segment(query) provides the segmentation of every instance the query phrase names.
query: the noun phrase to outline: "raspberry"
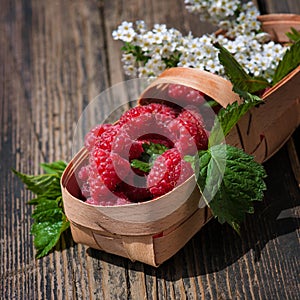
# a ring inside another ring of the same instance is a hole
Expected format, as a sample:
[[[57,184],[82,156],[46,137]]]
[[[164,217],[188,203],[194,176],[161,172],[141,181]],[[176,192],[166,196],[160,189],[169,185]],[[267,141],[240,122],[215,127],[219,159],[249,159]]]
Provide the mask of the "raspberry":
[[[129,135],[125,127],[121,127],[123,128],[119,128],[118,132],[115,137],[112,143],[111,150],[115,153],[117,153],[124,158],[129,160],[130,161],[133,159],[140,157],[140,156],[144,150],[143,150],[142,146],[139,142],[132,139]]]
[[[78,177],[81,181],[86,182],[88,179],[90,170],[89,172],[89,167],[87,164],[86,166],[82,166],[78,173],[77,177],[78,175]]]
[[[128,159],[128,153],[130,160],[136,158],[140,156],[143,150],[141,146],[130,138],[125,130],[122,130],[118,124],[113,126],[107,127],[105,131],[102,131],[101,135],[92,140],[93,134],[89,135],[88,139],[89,143],[89,151],[91,151],[95,148],[104,150],[108,152],[113,152],[118,154],[124,158]]]
[[[86,148],[90,151],[91,151],[93,147],[96,142],[100,137],[103,133],[114,127],[114,125],[110,124],[101,124],[99,125],[98,125],[92,129],[86,134],[84,144]]]
[[[87,182],[85,183],[80,187],[81,193],[83,197],[84,198],[86,199],[90,197],[90,188],[88,183]]]
[[[150,191],[154,197],[160,196],[170,191],[177,185],[181,183],[193,174],[190,164],[182,160],[180,153],[176,148],[168,150],[161,155],[156,159],[148,176],[147,181],[147,185]]]
[[[100,198],[95,198],[91,197],[86,200],[86,203],[93,204],[91,205],[110,206],[114,206],[128,204],[133,203],[129,201],[127,197],[124,193],[111,193],[109,196]]]
[[[88,182],[90,199],[92,199],[95,203],[99,203],[104,200],[102,199],[107,199],[111,194],[111,192],[106,186],[103,182],[100,176],[100,175],[95,174],[90,176]],[[87,193],[86,198],[89,198],[88,194]]]
[[[179,100],[183,106],[190,104],[196,105],[198,106],[204,103],[205,101],[205,94],[200,91],[197,90],[190,87],[185,86],[177,84],[169,84],[168,89],[168,95],[175,100]]]
[[[152,114],[160,114],[173,119],[176,117],[176,111],[172,108],[166,105],[165,105],[158,103],[150,103],[150,104],[142,106],[138,106],[131,109],[127,111],[121,116],[119,121],[118,124],[123,125],[138,117],[142,116],[149,113]]]
[[[121,182],[122,178],[126,177],[130,169],[130,165],[129,162],[115,153],[110,153],[102,149],[98,148],[94,148],[91,153],[89,161],[91,170],[94,174],[98,175],[99,173],[102,182],[112,191],[116,188],[117,184]],[[92,187],[90,182],[91,189]]]
[[[141,202],[152,199],[152,195],[149,190],[146,186],[146,177],[142,176],[133,176],[133,174],[130,174],[132,175],[126,178],[126,182],[122,182],[119,186],[119,190],[123,192],[128,198],[130,201],[135,202]]]
[[[100,138],[98,139],[94,145],[94,147],[110,152],[112,148],[112,145],[115,139],[119,132],[120,128],[118,125],[117,125],[111,127],[101,134]],[[123,141],[124,143],[124,140]]]
[[[122,130],[125,130],[132,140],[137,140],[141,139],[145,136],[150,135],[154,135],[158,134],[171,140],[173,139],[171,133],[168,128],[168,124],[172,122],[174,119],[162,114],[156,113],[158,114],[147,113],[142,114],[144,115],[136,116],[135,118],[123,125]]]
[[[207,149],[208,145],[208,138],[205,130],[202,124],[202,118],[194,112],[188,110],[184,110],[173,122],[169,124],[169,129],[176,134],[177,140],[175,143],[175,147],[180,151],[182,155],[188,155],[186,154],[194,155],[197,150]]]
[[[204,121],[202,116],[200,113],[198,108],[192,105],[189,105],[184,108],[184,109],[179,115],[178,117],[188,120],[189,118],[194,123],[196,123],[199,128],[201,127],[205,127]]]

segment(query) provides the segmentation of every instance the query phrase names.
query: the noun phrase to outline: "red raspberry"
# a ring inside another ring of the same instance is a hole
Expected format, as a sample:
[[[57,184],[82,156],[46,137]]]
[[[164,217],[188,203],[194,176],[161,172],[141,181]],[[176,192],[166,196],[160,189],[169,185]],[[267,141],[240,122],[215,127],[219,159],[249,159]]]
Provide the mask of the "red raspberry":
[[[168,89],[168,95],[175,100],[179,100],[180,102],[176,104],[183,106],[190,104],[196,105],[198,106],[204,103],[205,101],[205,94],[200,91],[197,90],[183,85],[175,84],[169,84]]]
[[[93,204],[91,205],[110,206],[115,206],[127,204],[133,203],[129,201],[127,197],[124,193],[110,193],[109,196],[106,197],[96,198],[91,197],[86,200],[86,203]]]
[[[126,178],[126,182],[122,182],[119,186],[119,190],[123,192],[128,198],[130,201],[135,202],[141,202],[152,199],[152,195],[147,187],[146,177],[142,176],[133,176],[133,174],[130,175],[130,176]]]
[[[121,116],[119,121],[118,124],[123,125],[138,117],[142,116],[149,113],[152,114],[160,114],[173,119],[176,117],[176,111],[172,108],[166,105],[158,103],[150,103],[150,104],[142,106],[138,106],[131,109],[127,111]]]
[[[86,148],[90,151],[91,151],[93,147],[96,142],[100,137],[103,133],[109,130],[115,126],[111,124],[100,124],[95,127],[88,132],[85,137],[85,141],[84,144]]]
[[[196,112],[189,111],[185,109],[173,122],[169,124],[169,129],[177,136],[177,140],[175,143],[175,147],[180,151],[182,155],[188,155],[186,154],[194,155],[197,150],[207,149],[208,145],[208,139],[207,134],[202,124],[202,120],[200,116],[196,115]]]
[[[189,105],[185,107],[179,115],[178,117],[186,119],[186,120],[191,119],[192,122],[196,124],[199,128],[201,127],[205,127],[204,121],[202,116],[199,111],[199,110],[196,106],[190,105]]]
[[[79,178],[82,182],[86,182],[88,180],[89,174],[90,172],[89,167],[87,164],[86,166],[82,166],[78,173],[78,180]]]
[[[172,122],[174,119],[167,116],[159,113],[155,114],[149,113],[144,113],[143,115],[135,117],[135,118],[123,125],[122,130],[125,130],[132,140],[136,140],[143,139],[144,136],[151,135],[155,135],[159,134],[161,136],[168,138],[169,140],[173,140],[173,136],[171,132],[170,132],[168,128],[168,124]]]
[[[86,199],[90,197],[90,188],[88,182],[84,183],[80,186],[81,193],[83,197],[84,198]]]
[[[111,192],[106,186],[103,182],[100,175],[96,174],[96,172],[93,173],[95,174],[90,176],[88,182],[89,188],[89,192],[90,198],[87,194],[86,198],[88,199],[89,198],[96,203],[99,203],[104,200],[102,199],[108,199],[111,194]]]
[[[130,137],[125,127],[120,127],[113,141],[111,146],[111,150],[115,153],[117,153],[124,158],[130,161],[133,159],[140,157],[143,151],[144,151],[141,144]]]
[[[120,127],[117,125],[111,127],[104,132],[102,134],[99,139],[98,139],[94,145],[94,147],[102,149],[109,152],[112,150],[112,145],[114,142],[114,141],[120,130]],[[124,142],[124,139],[121,141]],[[129,142],[130,144],[130,141]]]
[[[102,132],[102,134],[92,141],[94,142],[89,144],[89,151],[92,151],[93,147],[104,150],[108,152],[112,151],[127,159],[131,159],[139,157],[141,155],[141,151],[143,151],[142,147],[136,142],[131,139],[125,130],[123,130],[119,125],[115,125],[106,128],[106,130]],[[89,137],[89,142],[92,138],[92,133]]]
[[[181,183],[193,174],[190,164],[182,160],[180,153],[176,148],[168,150],[161,155],[156,159],[148,176],[147,181],[147,185],[154,198],[165,194]]]
[[[115,153],[110,153],[102,149],[98,148],[94,148],[90,156],[89,160],[91,171],[98,175],[99,174],[102,181],[112,192],[116,188],[117,184],[121,182],[123,178],[125,178],[130,170],[130,166],[129,162]],[[90,182],[91,189],[92,187]]]

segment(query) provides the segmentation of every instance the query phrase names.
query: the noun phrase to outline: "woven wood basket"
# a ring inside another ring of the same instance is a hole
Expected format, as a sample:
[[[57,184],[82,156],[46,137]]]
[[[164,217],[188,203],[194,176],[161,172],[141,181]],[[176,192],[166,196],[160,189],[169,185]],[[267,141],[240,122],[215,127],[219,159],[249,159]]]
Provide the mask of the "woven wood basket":
[[[195,180],[193,176],[167,194],[148,202],[108,207],[89,205],[79,199],[80,193],[75,174],[84,163],[88,155],[86,150],[82,149],[72,160],[68,165],[62,177],[61,183],[65,212],[71,224],[71,230],[74,241],[94,248],[142,262],[154,266],[158,266],[179,251],[212,217],[210,210],[202,203],[200,191],[195,187]],[[242,148],[248,153],[254,155],[257,162],[264,162],[274,154],[289,138],[300,123],[300,96],[299,92],[300,80],[300,66],[262,96],[266,103],[248,112],[226,138],[227,143]],[[223,106],[240,99],[232,91],[232,86],[230,82],[213,74],[195,69],[181,68],[174,68],[166,71],[143,92],[139,101],[139,105],[145,104],[149,98],[166,99],[166,86],[171,83],[176,83],[194,88],[203,92],[213,98]]]
[[[262,15],[258,16],[258,20],[262,23],[262,28],[263,30],[271,35],[272,40],[277,41],[281,41],[279,42],[283,43],[289,42],[289,40],[286,34],[286,33],[291,31],[291,27],[295,28],[296,30],[300,31],[300,15],[292,14],[269,14],[265,15]]]

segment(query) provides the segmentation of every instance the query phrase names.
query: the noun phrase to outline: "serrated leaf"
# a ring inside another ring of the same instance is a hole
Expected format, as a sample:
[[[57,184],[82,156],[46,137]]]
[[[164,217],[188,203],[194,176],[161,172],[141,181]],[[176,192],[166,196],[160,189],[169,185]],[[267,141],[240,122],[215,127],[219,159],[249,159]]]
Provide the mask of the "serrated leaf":
[[[299,40],[300,40],[300,32],[296,29],[293,27],[291,27],[291,31],[286,33],[286,35],[291,41],[296,42]]]
[[[164,145],[156,143],[151,142],[149,143],[144,143],[142,146],[144,150],[144,151],[139,159],[133,159],[131,162],[131,167],[147,173],[150,172],[152,165],[156,158],[165,152],[169,148]]]
[[[247,154],[240,149],[224,144],[220,144],[212,147],[205,151],[199,151],[200,173],[198,177],[197,183],[206,203],[211,209],[214,216],[217,217],[220,223],[226,222],[232,226],[238,232],[240,224],[244,219],[246,213],[253,213],[254,209],[253,205],[253,201],[261,201],[263,197],[263,193],[266,188],[264,181],[266,174],[264,168],[259,164],[254,161],[253,157]]]
[[[62,210],[57,201],[45,199],[44,200],[37,204],[32,215],[33,219],[37,222],[43,222],[48,221],[55,220],[57,215],[61,216]]]
[[[250,93],[254,93],[262,90],[271,85],[266,79],[259,77],[254,77],[249,75],[238,62],[229,51],[218,43],[215,43],[214,46],[219,49],[219,53],[218,57],[220,62],[224,67],[226,75],[227,75],[234,86],[239,89]]]
[[[222,108],[219,112],[216,119],[209,138],[209,146],[212,146],[221,143],[234,126],[235,126],[242,116],[246,114],[251,108],[264,102],[258,97],[254,97],[251,101],[246,101],[240,104],[236,102],[229,105],[225,108]]]
[[[137,159],[135,159],[131,161],[131,167],[147,173],[150,172],[151,168],[151,164],[149,162],[145,162]]]
[[[14,170],[13,171],[22,181],[26,186],[30,190],[37,196],[28,202],[28,203],[35,206],[32,216],[34,222],[31,227],[31,233],[34,237],[34,244],[37,251],[36,257],[39,258],[45,256],[58,242],[62,233],[69,228],[69,223],[67,220],[63,210],[62,199],[60,184],[60,178],[66,166],[66,163],[62,161],[56,161],[58,162],[40,164],[47,174],[37,175],[27,175]]]
[[[149,143],[144,143],[143,146],[144,151],[150,156],[155,155],[159,155],[163,154],[169,148],[164,145],[156,143],[151,142]]]
[[[292,45],[289,49],[287,49],[284,56],[278,65],[275,71],[273,78],[272,84],[274,85],[277,83],[292,71],[300,64],[300,40],[299,40],[293,44]]]
[[[62,233],[69,228],[69,223],[66,218],[65,214],[58,214],[60,215],[55,215],[53,219],[46,221],[40,222],[36,222],[32,225],[31,230],[31,234],[34,235],[34,244],[37,252],[36,255],[37,258],[40,258],[48,254],[58,242]]]
[[[33,175],[29,175],[19,172],[15,170],[12,170],[22,181],[26,186],[28,190],[29,190],[38,195],[43,193],[46,190],[52,185],[54,181],[59,181],[57,174],[51,174]]]
[[[49,163],[42,163],[40,164],[44,171],[49,174],[62,174],[65,169],[67,165],[66,162],[62,161],[55,161],[57,162]]]

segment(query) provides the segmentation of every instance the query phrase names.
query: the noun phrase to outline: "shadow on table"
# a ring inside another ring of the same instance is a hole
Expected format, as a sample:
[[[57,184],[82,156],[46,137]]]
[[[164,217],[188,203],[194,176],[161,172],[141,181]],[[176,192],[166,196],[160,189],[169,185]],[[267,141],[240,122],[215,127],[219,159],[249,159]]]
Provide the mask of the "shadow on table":
[[[261,252],[269,241],[292,232],[300,227],[300,219],[293,217],[292,209],[299,205],[300,194],[291,170],[289,160],[286,149],[282,149],[270,160],[265,165],[268,176],[266,180],[267,188],[263,202],[256,203],[255,208],[255,214],[248,216],[241,230],[241,237],[236,233],[227,225],[221,225],[215,220],[211,221],[203,228],[174,256],[157,268],[152,267],[138,262],[133,263],[126,259],[88,248],[88,254],[97,259],[103,260],[109,263],[138,271],[143,271],[147,274],[157,276],[166,280],[175,280],[179,278],[185,278],[220,271],[233,264],[240,258],[250,251],[253,251],[254,259],[255,263],[260,260]],[[297,252],[298,243],[287,243],[283,242],[279,247],[294,247]]]

